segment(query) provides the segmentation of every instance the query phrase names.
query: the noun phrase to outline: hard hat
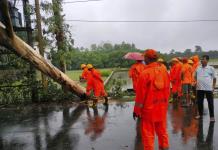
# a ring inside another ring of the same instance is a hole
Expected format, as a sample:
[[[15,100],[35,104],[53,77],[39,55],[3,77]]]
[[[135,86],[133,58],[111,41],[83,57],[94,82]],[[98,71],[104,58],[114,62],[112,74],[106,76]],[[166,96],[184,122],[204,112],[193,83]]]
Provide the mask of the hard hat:
[[[157,54],[156,50],[150,49],[148,49],[144,51],[143,55],[148,57],[149,58],[154,59],[158,58],[158,54]]]
[[[93,65],[91,64],[87,64],[87,68],[90,69],[94,68],[93,67]]]
[[[193,64],[193,62],[190,58],[188,61],[189,64]]]
[[[80,68],[81,66],[81,70],[82,69],[86,67],[86,64],[81,64]]]
[[[192,61],[196,63],[199,62],[199,57],[200,56],[196,55],[192,57]]]
[[[173,58],[171,61],[174,62],[172,61],[177,62],[180,61],[176,58]]]
[[[161,58],[160,58],[156,61],[160,62],[164,62],[165,61]]]

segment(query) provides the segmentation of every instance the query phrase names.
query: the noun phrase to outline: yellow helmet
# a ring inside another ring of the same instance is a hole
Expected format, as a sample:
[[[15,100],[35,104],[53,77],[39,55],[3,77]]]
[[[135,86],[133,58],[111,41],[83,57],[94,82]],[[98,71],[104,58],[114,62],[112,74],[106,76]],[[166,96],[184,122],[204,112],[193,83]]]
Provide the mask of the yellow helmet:
[[[87,64],[87,68],[90,69],[94,68],[93,67],[93,65],[91,64]]]
[[[160,62],[164,62],[165,61],[161,58],[160,58],[156,61]]]
[[[84,69],[86,66],[86,64],[81,64],[80,68],[81,66],[81,69]]]
[[[190,58],[188,61],[188,64],[193,64],[193,62]]]
[[[179,60],[176,58],[171,59],[172,63],[174,60],[174,62],[178,62]]]

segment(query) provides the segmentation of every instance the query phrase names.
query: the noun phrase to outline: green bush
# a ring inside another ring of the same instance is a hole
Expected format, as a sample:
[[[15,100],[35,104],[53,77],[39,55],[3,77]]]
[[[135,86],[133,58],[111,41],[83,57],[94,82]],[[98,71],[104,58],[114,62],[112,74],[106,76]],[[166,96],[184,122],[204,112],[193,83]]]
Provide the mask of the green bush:
[[[125,92],[123,91],[122,90],[122,86],[126,84],[126,81],[120,78],[116,78],[118,79],[113,79],[112,82],[111,94],[110,94],[112,97],[119,98],[123,97]]]
[[[110,76],[110,75],[112,71],[113,70],[103,70],[102,69],[101,74],[103,77],[107,77]]]

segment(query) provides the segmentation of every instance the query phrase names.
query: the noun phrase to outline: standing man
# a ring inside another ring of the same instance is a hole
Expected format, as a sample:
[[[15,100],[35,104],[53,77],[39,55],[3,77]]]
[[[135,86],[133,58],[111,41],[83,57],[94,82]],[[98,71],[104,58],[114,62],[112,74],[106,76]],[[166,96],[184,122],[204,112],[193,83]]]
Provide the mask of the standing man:
[[[193,60],[193,65],[192,67],[193,71],[192,69],[193,74],[192,89],[193,94],[192,98],[196,101],[196,96],[197,98],[196,93],[197,95],[196,90],[196,86],[195,73],[200,64],[199,62],[199,58],[198,55],[194,55],[196,56],[191,57],[192,62]]]
[[[187,58],[183,58],[182,74],[182,85],[183,101],[183,105],[181,106],[187,107],[185,106],[190,106],[191,102],[190,99],[191,101],[190,97],[191,99],[190,95],[192,80],[192,67],[189,63],[188,65],[188,60]]]
[[[213,93],[215,88],[216,82],[216,76],[214,67],[208,65],[209,57],[208,55],[203,55],[201,61],[201,66],[199,66],[195,74],[195,75],[197,83],[196,89],[197,87],[197,95],[198,107],[199,115],[195,117],[197,118],[195,119],[201,119],[203,118],[204,102],[204,97],[206,94],[210,116],[210,121],[214,122],[215,121],[214,114],[214,102]]]
[[[145,70],[140,74],[139,81],[136,92],[135,105],[133,115],[134,120],[137,117],[141,118],[141,129],[142,139],[144,150],[154,150],[154,146],[155,132],[158,136],[159,148],[161,150],[167,150],[169,146],[167,128],[167,116],[168,100],[170,93],[170,81],[168,73],[166,68],[157,63],[158,55],[156,51],[152,49],[149,49],[144,52],[144,58],[147,65]]]
[[[172,86],[172,90],[173,100],[177,99],[178,101],[181,95],[181,76],[182,66],[177,58],[174,58],[171,60],[172,66],[170,70],[170,78]]]
[[[145,66],[142,62],[141,60],[137,60],[135,64],[132,65],[129,71],[129,78],[132,78],[133,87],[134,91],[136,91],[136,87],[137,87],[138,80],[140,73],[144,70]]]

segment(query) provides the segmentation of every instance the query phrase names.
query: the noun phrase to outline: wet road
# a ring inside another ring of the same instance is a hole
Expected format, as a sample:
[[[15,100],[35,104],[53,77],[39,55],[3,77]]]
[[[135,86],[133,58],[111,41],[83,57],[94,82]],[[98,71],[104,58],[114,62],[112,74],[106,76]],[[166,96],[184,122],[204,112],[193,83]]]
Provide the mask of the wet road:
[[[21,109],[15,109],[13,108],[7,109],[0,108],[0,149],[3,150],[142,150],[139,131],[138,132],[137,122],[132,119],[133,102],[127,102],[123,103],[119,102],[113,102],[107,107],[100,104],[97,109],[89,108],[85,106],[60,106],[54,105],[28,106]],[[218,149],[218,125],[209,123],[208,109],[205,104],[205,116],[203,122],[199,122],[193,118],[196,112],[196,108],[182,108],[175,104],[170,104],[168,115],[168,130],[170,137],[170,150],[214,150]],[[218,122],[218,100],[215,100],[215,107],[216,119]],[[156,141],[156,150],[157,148],[157,139]]]

